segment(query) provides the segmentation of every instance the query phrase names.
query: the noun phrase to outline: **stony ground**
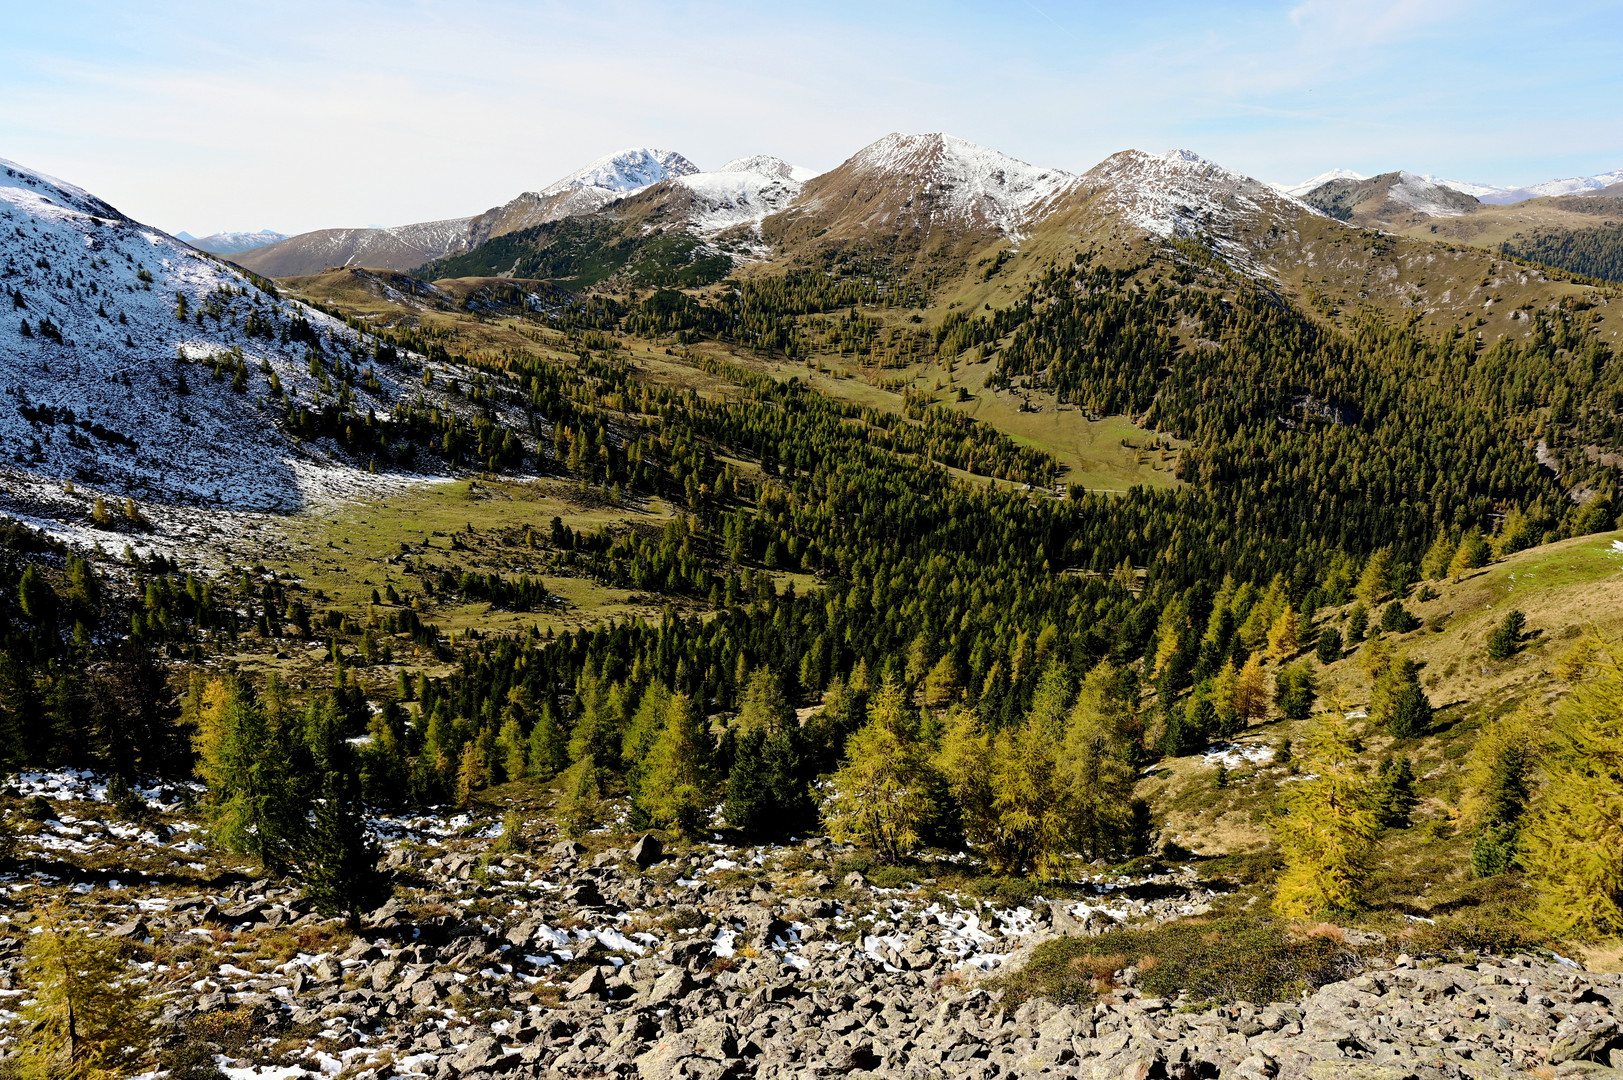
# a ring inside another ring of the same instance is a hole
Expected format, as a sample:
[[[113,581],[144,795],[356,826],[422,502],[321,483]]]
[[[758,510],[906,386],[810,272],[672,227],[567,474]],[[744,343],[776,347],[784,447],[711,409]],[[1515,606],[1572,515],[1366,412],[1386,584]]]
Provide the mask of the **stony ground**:
[[[1140,996],[1124,971],[1117,989],[1085,1007],[1032,1001],[1009,1009],[994,980],[1055,932],[1083,933],[1203,912],[1214,898],[1188,870],[1142,878],[1098,876],[1058,904],[999,907],[921,881],[890,890],[839,869],[846,851],[815,839],[788,847],[740,848],[712,842],[665,851],[655,838],[619,847],[596,837],[593,850],[551,837],[533,851],[504,851],[494,822],[455,813],[376,819],[398,881],[396,897],[355,932],[311,912],[295,890],[234,872],[199,842],[187,787],[143,790],[156,815],[140,825],[115,820],[96,777],[61,772],[20,777],[14,799],[42,797],[53,815],[25,829],[16,870],[4,876],[6,937],[0,941],[0,1021],[10,1024],[28,991],[15,982],[20,922],[65,896],[67,917],[126,940],[158,1005],[161,1042],[206,1041],[232,1080],[340,1077],[633,1076],[644,1078],[822,1076],[867,1072],[889,1076],[1282,1077],[1414,1078],[1593,1075],[1623,1080],[1623,978],[1528,956],[1467,964],[1385,960],[1288,1004],[1205,1006]]]

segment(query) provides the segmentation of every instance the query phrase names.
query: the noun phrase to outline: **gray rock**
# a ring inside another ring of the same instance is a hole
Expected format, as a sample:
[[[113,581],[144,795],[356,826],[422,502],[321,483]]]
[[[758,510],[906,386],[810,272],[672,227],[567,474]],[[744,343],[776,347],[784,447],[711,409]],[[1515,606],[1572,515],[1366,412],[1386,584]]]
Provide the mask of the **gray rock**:
[[[598,1000],[607,996],[607,988],[601,968],[593,967],[575,979],[564,991],[562,995],[565,1001]]]
[[[645,869],[662,861],[664,857],[664,849],[662,841],[657,837],[651,834],[645,834],[630,848],[630,855],[633,861],[641,868]]]

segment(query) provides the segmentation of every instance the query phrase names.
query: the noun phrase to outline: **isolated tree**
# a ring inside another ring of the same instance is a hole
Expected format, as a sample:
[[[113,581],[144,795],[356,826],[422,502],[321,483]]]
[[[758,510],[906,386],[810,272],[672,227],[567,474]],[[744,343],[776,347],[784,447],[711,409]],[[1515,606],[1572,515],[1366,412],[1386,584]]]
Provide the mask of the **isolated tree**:
[[[710,804],[709,791],[712,785],[709,737],[698,714],[687,697],[674,694],[667,700],[662,724],[649,751],[637,788],[636,803],[657,827],[671,827],[690,834],[700,829]]]
[[[844,763],[832,778],[832,792],[824,808],[825,821],[834,839],[866,845],[883,861],[895,863],[915,847],[931,807],[927,791],[927,758],[908,710],[902,685],[893,677],[888,679],[869,703],[868,722],[848,739]]]
[[[1368,625],[1368,609],[1363,603],[1357,603],[1349,610],[1348,618],[1347,640],[1355,644],[1364,640]]]
[[[1326,627],[1319,633],[1315,648],[1315,655],[1321,664],[1328,665],[1340,659],[1343,651],[1344,644],[1341,632],[1333,627]]]
[[[1384,724],[1392,735],[1398,738],[1411,738],[1422,734],[1431,724],[1432,706],[1419,681],[1419,666],[1409,658],[1405,657],[1394,662],[1377,678],[1371,694],[1370,711],[1372,717]]]
[[[1552,746],[1543,766],[1547,781],[1535,801],[1522,834],[1522,863],[1539,898],[1531,916],[1537,925],[1558,936],[1585,939],[1623,936],[1623,658],[1617,645],[1607,647],[1597,661],[1595,674],[1577,686],[1557,714]]]
[[[1304,659],[1280,668],[1275,677],[1275,703],[1283,717],[1295,720],[1305,719],[1311,714],[1317,691],[1317,683],[1309,661]]]
[[[117,941],[66,925],[59,911],[45,915],[46,928],[25,937],[20,975],[33,997],[21,1010],[13,1067],[20,1080],[106,1080],[131,1075],[136,1062],[145,1055],[151,1034],[147,1022],[147,1008]]]
[[[1490,658],[1496,661],[1506,661],[1519,650],[1521,639],[1525,626],[1525,615],[1519,610],[1513,609],[1505,614],[1502,619],[1489,634],[1486,640],[1486,650]]]
[[[1420,624],[1419,620],[1409,613],[1400,601],[1394,600],[1383,609],[1380,625],[1381,632],[1404,634],[1416,629]]]
[[[1286,918],[1307,918],[1357,908],[1368,857],[1379,828],[1367,781],[1360,771],[1356,743],[1339,713],[1322,715],[1302,754],[1302,771],[1313,778],[1290,785],[1287,813],[1279,825],[1279,844],[1285,864],[1277,883],[1273,910]]]
[[[1412,813],[1419,801],[1415,789],[1416,779],[1411,761],[1407,756],[1383,757],[1379,766],[1372,792],[1377,821],[1382,828],[1400,829],[1409,827]]]

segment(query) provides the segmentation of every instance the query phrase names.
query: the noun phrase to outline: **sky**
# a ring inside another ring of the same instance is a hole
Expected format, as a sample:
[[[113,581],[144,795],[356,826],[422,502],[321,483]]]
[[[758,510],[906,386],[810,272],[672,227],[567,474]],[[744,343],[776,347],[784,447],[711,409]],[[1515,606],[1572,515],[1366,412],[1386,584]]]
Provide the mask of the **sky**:
[[[677,150],[705,169],[746,154],[769,153],[823,171],[890,131],[946,131],[1040,165],[1083,171],[1116,150],[1185,148],[1264,181],[1295,182],[1339,166],[1370,174],[1397,168],[1507,186],[1623,168],[1623,4],[1577,0],[1549,3],[1412,0],[1122,3],[883,1],[784,4],[618,0],[612,4],[415,0],[286,0],[273,4],[0,0],[0,156],[83,186],[132,216],[169,231],[280,230],[404,223],[476,214],[625,146]]]

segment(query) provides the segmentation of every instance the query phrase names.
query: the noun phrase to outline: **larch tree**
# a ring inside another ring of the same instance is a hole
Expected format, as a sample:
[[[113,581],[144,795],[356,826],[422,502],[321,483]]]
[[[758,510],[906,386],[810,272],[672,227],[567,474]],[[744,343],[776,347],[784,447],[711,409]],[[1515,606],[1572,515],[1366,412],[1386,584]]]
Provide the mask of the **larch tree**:
[[[1531,914],[1535,923],[1553,934],[1587,940],[1623,937],[1623,650],[1611,645],[1597,659],[1593,676],[1578,684],[1557,715],[1552,746],[1545,763],[1546,783],[1536,798],[1523,833],[1521,860],[1539,898]]]
[[[686,696],[671,695],[666,700],[663,722],[649,750],[637,787],[636,803],[654,824],[692,834],[701,828],[710,803],[709,793],[712,786],[710,742],[701,719]]]
[[[33,998],[21,1009],[18,1038],[12,1061],[18,1080],[108,1080],[133,1074],[135,1063],[146,1054],[151,1034],[146,1003],[132,980],[133,973],[120,951],[120,942],[65,925],[60,912],[47,915],[48,926],[26,937],[20,973]]]
[[[1291,785],[1288,812],[1279,825],[1279,842],[1285,865],[1278,880],[1273,908],[1286,918],[1305,918],[1357,908],[1367,860],[1380,828],[1368,781],[1361,771],[1357,745],[1343,718],[1337,712],[1323,715],[1302,753],[1302,770],[1313,778]]]
[[[1245,724],[1266,718],[1269,708],[1269,690],[1267,677],[1263,667],[1262,653],[1258,652],[1251,655],[1237,673],[1231,700],[1233,711]]]
[[[1067,797],[1073,801],[1075,817],[1075,841],[1080,850],[1092,857],[1120,849],[1131,830],[1133,786],[1137,778],[1142,733],[1128,672],[1102,661],[1084,678],[1066,723],[1061,763]]]
[[[194,744],[198,756],[197,773],[209,788],[204,812],[210,836],[226,850],[255,857],[268,874],[279,875],[287,869],[291,853],[300,840],[306,824],[294,777],[290,775],[287,741],[247,685],[233,676],[199,685],[188,699],[196,713],[181,718],[195,727]]]
[[[928,793],[928,760],[906,705],[905,691],[897,680],[890,677],[870,701],[867,722],[847,741],[845,761],[832,778],[832,791],[823,811],[831,835],[839,841],[859,843],[872,849],[882,861],[894,863],[913,850],[932,805]]]

